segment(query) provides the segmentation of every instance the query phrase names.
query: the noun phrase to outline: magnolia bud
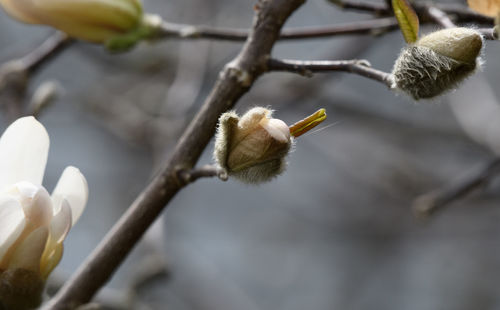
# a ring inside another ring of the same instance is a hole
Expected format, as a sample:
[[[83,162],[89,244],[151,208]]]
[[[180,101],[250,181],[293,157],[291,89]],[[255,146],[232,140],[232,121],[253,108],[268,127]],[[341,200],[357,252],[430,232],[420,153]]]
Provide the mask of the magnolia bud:
[[[278,119],[271,118],[272,111],[261,107],[257,107],[250,110],[240,118],[235,112],[228,112],[221,115],[216,136],[214,155],[215,160],[222,168],[226,169],[229,175],[247,183],[259,183],[268,181],[282,173],[286,167],[286,163],[285,158],[291,148],[292,142],[288,126],[282,121]]]
[[[143,15],[142,6],[140,0],[64,0],[45,0],[41,1],[23,0],[0,0],[0,3],[9,15],[25,23],[38,24],[51,26],[64,32],[73,37],[97,43],[103,43],[113,38],[134,32],[141,26]]]
[[[453,88],[468,76],[473,73],[478,66],[478,57],[482,49],[483,41],[481,34],[472,29],[464,28],[450,28],[434,32],[423,37],[414,44],[403,49],[394,66],[393,73],[396,87],[411,95],[416,100],[424,98],[431,98]]]

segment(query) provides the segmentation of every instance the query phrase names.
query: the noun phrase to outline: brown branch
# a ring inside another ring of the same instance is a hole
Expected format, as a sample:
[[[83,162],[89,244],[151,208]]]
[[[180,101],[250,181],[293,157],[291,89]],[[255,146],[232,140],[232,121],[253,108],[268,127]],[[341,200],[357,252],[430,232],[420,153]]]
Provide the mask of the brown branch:
[[[268,64],[268,71],[283,71],[296,73],[305,76],[310,76],[316,72],[322,72],[341,71],[353,73],[369,78],[382,83],[391,88],[393,84],[393,79],[391,74],[371,68],[369,62],[365,60],[349,60],[327,61],[311,61],[287,60],[269,59]]]
[[[392,15],[391,7],[386,4],[388,3],[376,3],[364,1],[348,0],[349,1],[337,0],[328,0],[333,4],[338,6],[343,9],[348,10],[352,10],[371,13],[371,14],[383,16]]]
[[[379,34],[388,31],[398,29],[397,21],[391,17],[380,18],[364,21],[354,22],[318,27],[294,28],[284,29],[278,40],[307,39],[344,35],[365,34]],[[158,35],[159,38],[205,39],[210,39],[232,41],[240,42],[246,40],[250,31],[246,29],[222,28],[215,28],[204,26],[197,26],[162,22]]]
[[[493,160],[476,174],[470,177],[453,182],[445,187],[420,196],[414,201],[413,209],[417,217],[422,218],[426,218],[433,214],[437,211],[442,209],[451,203],[459,199],[464,197],[473,191],[481,188],[487,185],[492,179],[494,177],[500,174],[500,159]]]
[[[445,28],[453,28],[457,27],[456,25],[445,12],[433,6],[427,6],[426,9],[426,14],[438,24]]]
[[[480,28],[476,30],[479,31],[484,38],[484,39],[489,40],[498,40],[498,34],[495,30],[495,28]]]
[[[9,61],[0,66],[0,105],[5,108],[8,120],[12,121],[25,114],[23,105],[25,98],[27,85],[30,77],[40,68],[69,46],[72,41],[64,33],[57,32],[44,41],[43,43],[28,54],[21,58]]]
[[[476,13],[466,7],[461,5],[445,4],[436,4],[434,6],[455,18],[456,22],[463,23],[473,23],[489,25],[494,25],[494,20],[493,18]],[[379,16],[388,16],[393,15],[392,9],[385,3],[376,3],[369,1],[345,0],[331,0],[329,1],[343,9],[350,10],[355,10],[373,14]],[[428,18],[426,17],[428,5],[425,3],[420,3],[414,2],[411,4],[421,19],[421,22],[426,22]]]
[[[38,69],[45,64],[55,57],[66,48],[70,46],[74,41],[65,34],[61,32],[56,32],[31,52],[18,60],[21,64],[24,71],[25,70],[32,74]]]
[[[209,96],[180,139],[171,158],[95,249],[58,293],[43,309],[62,310],[72,309],[89,301],[96,292],[107,282],[118,267],[166,205],[183,186],[176,174],[179,168],[189,169],[193,167],[214,134],[218,117],[233,106],[249,89],[255,80],[266,71],[268,59],[274,44],[278,38],[283,24],[294,11],[303,4],[305,0],[260,0],[257,4],[253,27],[248,39],[237,57],[225,66]]]
[[[217,177],[223,181],[227,181],[228,177],[227,171],[221,167],[209,165],[205,165],[198,168],[191,169],[185,170],[187,169],[181,169],[177,171],[178,179],[186,185],[195,181],[200,178],[211,177]]]
[[[427,16],[438,24],[445,28],[453,28],[457,26],[445,12],[433,6],[427,6]],[[497,34],[494,30],[494,28],[485,28],[481,29],[477,29],[486,40],[498,40]]]

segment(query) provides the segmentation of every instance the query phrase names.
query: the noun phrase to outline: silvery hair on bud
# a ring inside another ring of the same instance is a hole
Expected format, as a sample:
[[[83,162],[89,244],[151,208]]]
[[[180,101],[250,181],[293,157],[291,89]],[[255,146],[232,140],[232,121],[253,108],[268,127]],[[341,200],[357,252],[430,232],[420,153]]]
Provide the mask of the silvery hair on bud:
[[[442,93],[453,89],[468,76],[473,73],[478,66],[479,60],[471,63],[462,62],[446,56],[441,55],[431,50],[430,48],[413,45],[403,49],[394,66],[393,73],[395,81],[397,87],[410,95],[416,100],[434,97]]]

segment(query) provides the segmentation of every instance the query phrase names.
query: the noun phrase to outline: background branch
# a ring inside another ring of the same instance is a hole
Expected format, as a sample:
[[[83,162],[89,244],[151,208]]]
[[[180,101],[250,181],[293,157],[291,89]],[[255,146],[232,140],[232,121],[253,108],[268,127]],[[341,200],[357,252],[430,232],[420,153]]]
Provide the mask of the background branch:
[[[455,23],[451,20],[449,16],[443,11],[433,6],[427,6],[426,8],[426,12],[428,16],[432,19],[438,24],[445,28],[452,28],[456,27]]]
[[[489,163],[489,164],[473,176],[455,181],[445,187],[420,196],[416,199],[413,205],[413,209],[417,217],[422,218],[428,217],[437,211],[442,209],[451,203],[459,199],[464,197],[470,193],[485,186],[496,176],[500,173],[500,159],[498,158]]]
[[[31,52],[18,60],[23,70],[25,70],[32,74],[43,65],[54,58],[66,48],[70,46],[74,41],[65,34],[61,32],[56,32]]]
[[[8,121],[11,122],[25,114],[23,105],[26,97],[26,90],[30,76],[34,74],[39,69],[55,57],[73,42],[68,36],[60,32],[57,32],[46,40],[32,51],[26,55],[20,58],[6,62],[0,66],[0,104],[5,110]]]
[[[309,39],[342,35],[365,34],[379,34],[390,30],[394,30],[398,28],[397,19],[390,17],[381,18],[364,21],[344,23],[340,24],[317,27],[293,28],[283,30],[278,40]],[[158,34],[159,38],[203,39],[210,39],[232,41],[240,42],[246,40],[250,31],[247,29],[221,28],[170,23],[163,21]]]
[[[494,20],[493,18],[476,13],[461,5],[446,4],[440,3],[433,6],[456,18],[456,22],[463,23],[474,23],[494,26]],[[337,0],[331,0],[329,1],[343,9],[350,10],[355,10],[373,14],[379,16],[389,16],[393,15],[392,9],[385,3],[375,3],[367,1]],[[422,22],[428,22],[427,13],[428,4],[424,3],[413,2],[412,5],[419,16]]]

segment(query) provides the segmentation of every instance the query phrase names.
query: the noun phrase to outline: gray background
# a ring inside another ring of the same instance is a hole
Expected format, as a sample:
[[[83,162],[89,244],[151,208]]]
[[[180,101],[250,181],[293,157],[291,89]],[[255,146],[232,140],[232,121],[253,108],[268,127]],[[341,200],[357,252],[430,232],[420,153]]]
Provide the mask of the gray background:
[[[271,183],[259,186],[246,186],[231,180],[224,183],[214,179],[200,180],[177,195],[164,214],[157,231],[149,235],[150,243],[140,245],[117,273],[102,296],[109,303],[113,293],[124,293],[151,253],[160,253],[168,262],[169,276],[149,282],[128,304],[130,309],[287,309],[388,309],[500,309],[500,226],[500,202],[498,183],[453,205],[426,222],[416,221],[410,207],[415,197],[472,173],[491,159],[500,136],[497,104],[500,43],[486,42],[483,71],[456,92],[433,101],[415,103],[374,81],[343,73],[319,74],[309,79],[285,73],[273,73],[262,77],[236,107],[240,113],[257,104],[275,108],[275,116],[290,124],[324,106],[329,116],[321,131],[299,138],[285,174]],[[63,279],[79,265],[147,183],[155,168],[167,158],[179,135],[212,86],[221,67],[239,51],[240,43],[171,40],[153,44],[143,44],[127,54],[111,55],[98,46],[78,43],[37,74],[31,82],[30,93],[45,80],[58,80],[65,92],[40,118],[51,136],[51,148],[44,182],[51,191],[66,164],[76,165],[87,177],[91,194],[86,211],[65,242],[65,254],[53,277]],[[361,36],[279,43],[274,50],[274,57],[304,59],[368,59],[374,67],[388,72],[404,43],[399,31],[379,37]],[[171,1],[143,0],[146,11],[156,13],[173,22],[244,28],[251,26],[254,1],[198,0]],[[50,28],[22,25],[0,12],[0,59],[1,63],[27,52],[53,32]],[[369,15],[341,11],[323,0],[309,0],[290,20],[286,26],[310,26],[368,19]],[[199,163],[210,163],[213,144],[209,145]]]

